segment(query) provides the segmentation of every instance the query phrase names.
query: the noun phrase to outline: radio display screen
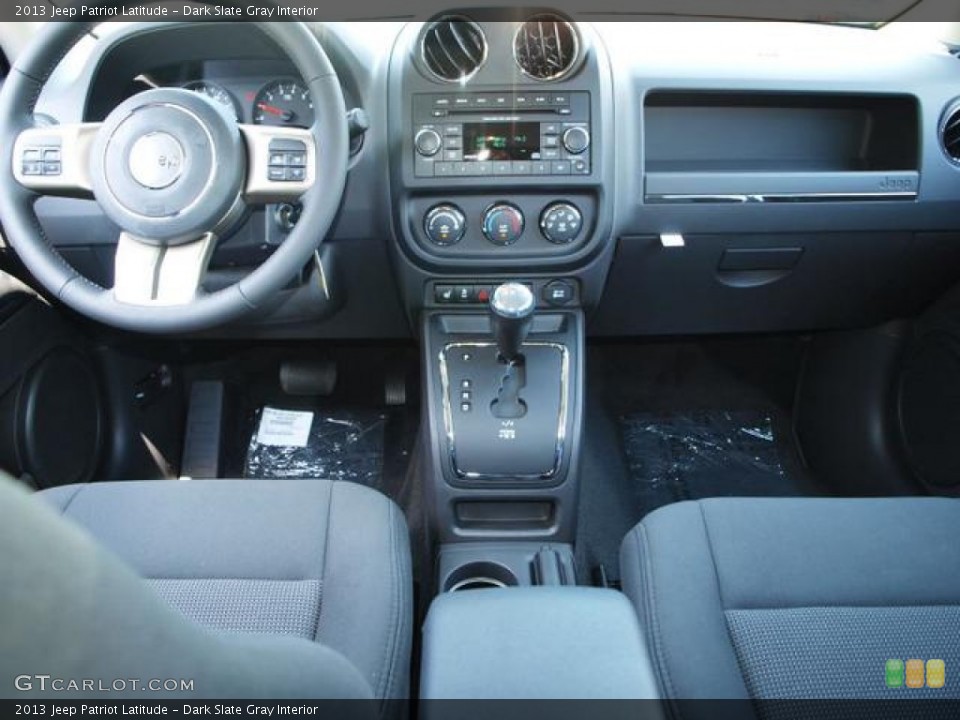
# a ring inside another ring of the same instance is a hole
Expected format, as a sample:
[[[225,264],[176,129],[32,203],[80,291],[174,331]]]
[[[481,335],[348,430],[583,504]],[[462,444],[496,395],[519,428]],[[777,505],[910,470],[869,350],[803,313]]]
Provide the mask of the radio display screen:
[[[490,122],[486,123],[465,123],[463,127],[463,156],[465,161],[525,161],[539,158],[540,148],[540,124],[536,122]]]

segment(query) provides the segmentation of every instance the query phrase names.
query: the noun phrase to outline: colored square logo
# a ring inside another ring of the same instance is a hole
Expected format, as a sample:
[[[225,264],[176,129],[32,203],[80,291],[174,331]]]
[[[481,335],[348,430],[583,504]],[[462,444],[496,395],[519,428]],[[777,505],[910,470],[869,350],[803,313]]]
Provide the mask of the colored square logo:
[[[924,661],[919,659],[908,659],[906,663],[905,683],[908,688],[920,688],[924,687],[925,671]]]
[[[905,678],[904,675],[904,664],[902,660],[898,659],[887,659],[885,666],[885,683],[888,688],[898,688],[903,686]]]
[[[943,688],[945,684],[945,662],[941,659],[932,659],[927,661],[926,666],[926,679],[927,687],[932,688]]]

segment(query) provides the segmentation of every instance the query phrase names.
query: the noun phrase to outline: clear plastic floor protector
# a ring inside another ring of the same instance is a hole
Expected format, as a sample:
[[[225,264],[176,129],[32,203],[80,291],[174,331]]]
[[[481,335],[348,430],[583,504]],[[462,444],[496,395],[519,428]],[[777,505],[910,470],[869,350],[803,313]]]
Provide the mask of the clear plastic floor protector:
[[[377,488],[382,480],[386,414],[369,411],[338,410],[334,413],[321,411],[289,410],[268,407],[257,410],[254,427],[245,460],[244,477],[261,479],[312,478],[351,481]]]
[[[783,469],[771,417],[763,412],[700,411],[680,414],[661,415],[642,413],[631,414],[622,418],[624,445],[630,474],[635,484],[641,506],[648,510],[676,501],[722,496],[795,496],[799,493]]]

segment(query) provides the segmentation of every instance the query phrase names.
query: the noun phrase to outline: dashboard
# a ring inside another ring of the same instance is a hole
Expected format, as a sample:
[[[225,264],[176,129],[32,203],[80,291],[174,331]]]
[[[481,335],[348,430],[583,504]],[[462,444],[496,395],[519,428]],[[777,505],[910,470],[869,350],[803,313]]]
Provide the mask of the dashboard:
[[[325,280],[319,293],[306,271],[265,315],[225,333],[258,337],[407,337],[422,310],[445,305],[480,306],[497,283],[510,279],[530,283],[543,307],[583,308],[593,335],[645,335],[777,331],[857,327],[916,312],[960,276],[960,60],[941,47],[897,44],[869,29],[790,23],[586,22],[553,11],[464,9],[447,11],[424,22],[330,23],[313,27],[338,72],[355,134],[348,187],[338,221],[316,257]],[[282,51],[248,24],[132,23],[113,28],[79,45],[50,80],[38,107],[53,123],[102,119],[118,102],[147,87],[186,87],[202,94],[240,122],[307,126],[315,119],[309,95]],[[89,202],[44,198],[37,209],[48,235],[70,262],[101,284],[109,285],[115,233]],[[296,207],[273,207],[248,215],[217,248],[210,283],[228,282],[271,255],[296,219]]]

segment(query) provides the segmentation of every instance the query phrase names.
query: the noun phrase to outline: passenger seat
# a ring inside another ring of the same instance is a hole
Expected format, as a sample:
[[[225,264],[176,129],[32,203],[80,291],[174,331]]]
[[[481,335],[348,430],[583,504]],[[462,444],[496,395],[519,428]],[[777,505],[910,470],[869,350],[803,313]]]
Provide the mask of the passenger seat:
[[[623,541],[621,552],[622,588],[633,601],[645,630],[663,696],[673,699],[811,700],[816,699],[960,699],[960,500],[928,498],[866,499],[723,499],[673,504],[649,514]],[[777,717],[803,716],[802,706],[774,703]],[[711,708],[693,703],[683,705],[686,717]],[[749,705],[762,718],[765,704]]]

